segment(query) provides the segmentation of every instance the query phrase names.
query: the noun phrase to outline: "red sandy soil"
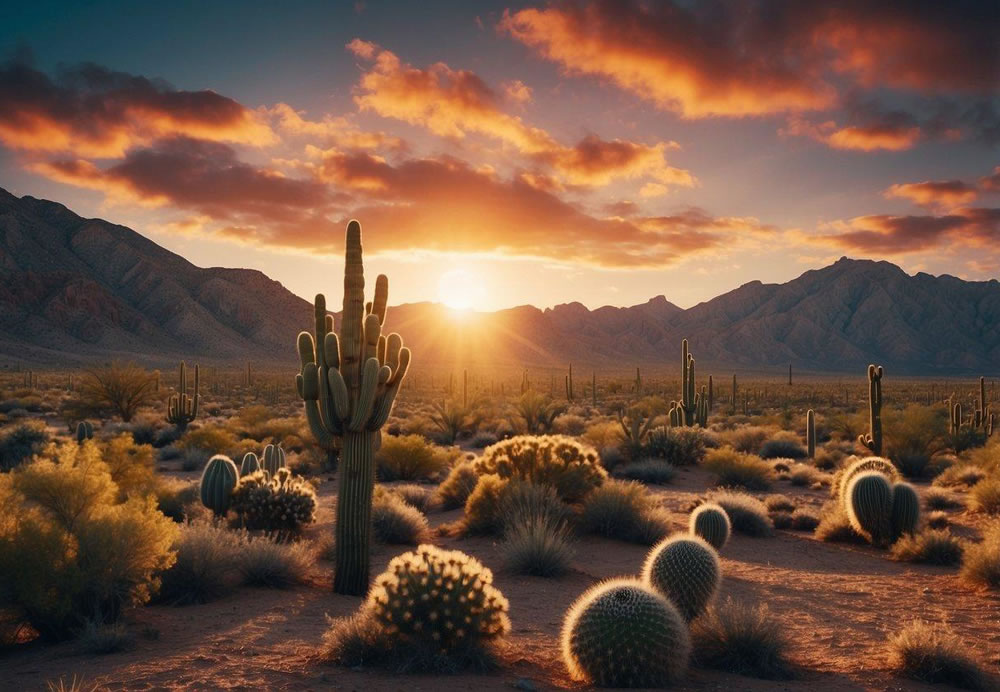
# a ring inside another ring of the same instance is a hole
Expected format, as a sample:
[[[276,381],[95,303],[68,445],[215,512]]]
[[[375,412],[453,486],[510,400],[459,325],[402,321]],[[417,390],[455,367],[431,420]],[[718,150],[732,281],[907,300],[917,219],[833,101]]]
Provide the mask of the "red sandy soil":
[[[356,611],[361,599],[333,595],[330,563],[318,561],[308,584],[289,591],[243,588],[220,600],[195,607],[150,606],[131,613],[127,621],[136,643],[129,651],[100,656],[82,654],[73,642],[59,645],[26,644],[0,652],[0,690],[44,690],[47,681],[70,681],[75,674],[101,689],[157,690],[172,689],[215,690],[473,690],[581,688],[569,679],[559,657],[558,638],[563,616],[570,603],[591,584],[604,578],[638,573],[648,548],[611,540],[588,538],[579,541],[573,572],[559,579],[513,576],[499,569],[499,550],[493,539],[435,538],[439,546],[461,549],[494,569],[495,583],[510,600],[513,626],[501,669],[493,674],[448,676],[392,675],[372,669],[351,670],[322,662],[317,649],[327,625],[326,617],[347,615]],[[788,630],[797,677],[789,682],[764,681],[693,668],[677,690],[942,690],[892,676],[887,664],[886,637],[914,618],[949,624],[986,668],[996,674],[1000,663],[1000,594],[974,589],[959,579],[956,569],[897,563],[870,547],[820,543],[809,533],[779,531],[775,538],[750,538],[736,534],[722,552],[724,579],[720,596],[765,603]],[[683,470],[669,487],[657,490],[679,530],[685,528],[689,503],[707,488],[709,477],[699,470]],[[321,486],[320,521],[309,535],[332,531],[330,500],[336,484],[326,479]],[[800,490],[780,481],[773,489],[817,510],[827,491]],[[988,520],[975,515],[951,512],[952,528],[959,535],[976,536]],[[403,547],[377,546],[372,567],[378,571]],[[461,511],[430,514],[434,526],[460,518]]]

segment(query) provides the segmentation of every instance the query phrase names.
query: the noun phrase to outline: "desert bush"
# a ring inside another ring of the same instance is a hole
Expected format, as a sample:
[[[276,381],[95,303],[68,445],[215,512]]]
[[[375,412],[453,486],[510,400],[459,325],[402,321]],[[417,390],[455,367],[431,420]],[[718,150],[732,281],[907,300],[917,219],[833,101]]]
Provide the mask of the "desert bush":
[[[478,483],[479,477],[475,469],[474,463],[470,461],[461,461],[453,467],[446,478],[438,487],[435,493],[435,501],[439,503],[443,509],[448,510],[463,507]]]
[[[716,476],[716,483],[721,486],[745,488],[749,490],[765,490],[769,488],[774,475],[770,466],[758,456],[739,452],[727,447],[710,450],[702,463],[702,467]]]
[[[620,424],[616,421],[605,420],[589,425],[581,436],[583,442],[596,449],[603,455],[605,450],[617,448],[622,443],[623,439],[622,430]]]
[[[186,472],[195,471],[204,467],[212,456],[206,451],[199,449],[191,448],[193,449],[180,450],[180,462],[181,470]]]
[[[209,522],[197,522],[183,526],[173,545],[177,558],[172,566],[162,574],[162,581],[158,600],[175,605],[183,605],[208,602],[217,599],[229,592],[240,565],[240,556],[245,544],[242,535]]]
[[[391,492],[375,492],[372,507],[372,529],[376,540],[388,544],[418,545],[430,536],[427,518],[418,510],[405,502],[397,495]],[[382,490],[380,485],[376,490]]]
[[[820,516],[816,513],[807,509],[797,509],[790,515],[791,523],[789,528],[798,531],[814,531],[819,524],[821,520]]]
[[[947,469],[934,479],[933,485],[941,487],[961,487],[959,486],[972,487],[987,477],[987,472],[976,466],[969,464],[957,464]]]
[[[572,604],[565,617],[561,638],[563,660],[571,677],[576,680],[604,687],[665,687],[675,682],[686,669],[691,647],[687,628],[676,608],[665,598],[634,579],[616,579],[603,582],[589,589]]]
[[[996,478],[988,478],[981,481],[971,488],[967,502],[968,507],[971,511],[982,512],[992,515],[1000,514],[1000,477]]]
[[[141,407],[151,404],[156,400],[154,388],[155,381],[152,375],[136,365],[116,362],[107,367],[88,370],[81,379],[76,392],[76,420],[91,417],[106,418],[116,414],[125,422],[129,422]]]
[[[668,484],[676,475],[676,469],[667,462],[658,459],[648,458],[620,465],[611,473],[614,477],[627,480],[635,480],[647,484]]]
[[[935,530],[931,529],[915,534],[902,536],[893,546],[890,553],[893,560],[925,564],[942,565],[955,565],[961,561],[963,550],[962,542],[945,530]]]
[[[416,550],[393,558],[385,572],[378,576],[357,616],[334,622],[324,638],[324,657],[346,666],[373,664],[387,666],[398,672],[456,672],[468,667],[487,669],[493,665],[492,647],[509,633],[508,601],[492,584],[492,573],[477,560],[457,551],[447,551],[428,545],[421,545]]]
[[[454,444],[458,438],[474,431],[482,419],[483,415],[479,410],[478,402],[463,403],[460,398],[452,398],[441,401],[433,402],[433,410],[430,416],[430,420],[437,432],[436,437],[442,442],[449,444]]]
[[[135,641],[121,622],[117,622],[109,624],[102,624],[89,621],[78,635],[76,640],[80,652],[91,655],[105,655],[131,649]]]
[[[766,604],[752,605],[727,598],[725,602],[714,606],[692,623],[691,632],[693,647],[693,661],[696,665],[741,675],[765,679],[786,679],[792,677],[787,655],[789,644],[787,633],[782,623],[771,615]]]
[[[146,603],[159,587],[158,573],[171,565],[175,557],[171,549],[177,527],[157,510],[153,498],[134,498],[119,504],[118,490],[95,445],[64,444],[50,447],[32,463],[0,477],[0,609],[31,625],[44,639],[64,639],[91,621],[100,624],[116,622],[125,608]]]
[[[787,431],[783,431],[778,433],[770,439],[765,442],[760,448],[759,456],[764,459],[783,458],[798,460],[807,457],[807,451],[796,434]]]
[[[928,514],[926,521],[927,528],[940,529],[948,527],[950,523],[948,516],[944,511],[933,511]]]
[[[572,548],[569,533],[565,524],[555,524],[543,520],[521,519],[507,523],[504,542],[500,548],[506,568],[514,573],[544,577],[553,577],[560,576],[568,571],[574,552]]]
[[[529,435],[540,435],[551,432],[555,418],[563,411],[562,407],[554,402],[548,397],[533,390],[528,390],[514,403],[513,412],[512,427],[525,431]]]
[[[857,544],[867,544],[867,539],[855,530],[842,506],[839,502],[832,501],[825,504],[821,510],[819,524],[815,527],[814,535],[820,540],[827,542],[837,542]]]
[[[984,533],[983,539],[980,543],[968,545],[965,550],[961,573],[963,578],[971,583],[996,589],[1000,589],[1000,526],[994,525]]]
[[[596,452],[568,437],[557,435],[546,436],[519,436],[498,443],[486,449],[475,463],[476,472],[481,475],[494,474],[506,479],[519,478],[538,484],[551,485],[565,502],[578,501],[594,488],[600,486],[608,476],[601,466]]]
[[[419,435],[410,435],[400,436],[384,435],[381,446],[375,453],[376,472],[378,479],[383,482],[403,480],[407,481],[436,479],[448,469],[450,460],[449,455],[443,450],[438,448]]]
[[[480,476],[475,488],[466,500],[465,507],[464,527],[467,534],[474,535],[487,535],[501,533],[503,526],[503,520],[500,507],[501,497],[509,481],[495,474],[487,474]]]
[[[33,456],[41,452],[51,438],[44,423],[35,419],[14,424],[0,431],[0,472],[9,471]]]
[[[727,444],[739,452],[756,454],[771,435],[774,429],[757,426],[744,425],[725,432],[720,435],[723,443]]]
[[[579,522],[582,531],[626,541],[649,545],[664,537],[670,532],[669,519],[658,512],[652,498],[643,485],[634,481],[621,481],[613,480],[592,491],[584,500]]]
[[[765,497],[763,501],[766,507],[768,512],[782,512],[789,513],[794,512],[797,508],[797,504],[785,495],[781,494],[772,494]]]
[[[316,497],[313,487],[306,481],[295,475],[286,467],[278,469],[273,478],[267,471],[258,471],[240,479],[232,493],[230,507],[240,518],[241,524],[249,530],[262,531],[279,540],[284,540],[299,534],[306,524],[315,521]]]
[[[129,434],[122,434],[111,439],[101,447],[102,458],[109,468],[112,479],[118,487],[122,499],[129,496],[153,494],[159,481],[155,474],[153,458],[153,448],[146,444],[137,444]]]
[[[716,503],[724,509],[729,517],[733,530],[753,537],[765,537],[773,535],[773,524],[769,517],[766,506],[759,500],[748,493],[729,490],[721,490],[709,493],[708,501]]]
[[[771,512],[769,516],[775,529],[781,530],[790,529],[792,528],[793,523],[791,514],[787,512],[779,512]]]
[[[496,433],[486,431],[477,431],[468,439],[468,445],[475,449],[482,449],[497,443],[499,439]]]
[[[407,504],[415,508],[426,514],[434,505],[434,493],[429,487],[411,483],[397,485],[387,486],[386,490],[397,495]]]
[[[817,451],[812,464],[819,470],[826,471],[830,471],[836,468],[843,455],[839,454],[827,449],[821,449]]]
[[[189,506],[199,501],[199,489],[196,483],[183,481],[175,479],[163,479],[156,484],[154,492],[158,509],[166,516],[179,523],[184,521],[189,511]]]
[[[243,542],[239,554],[237,567],[244,585],[274,588],[289,588],[304,581],[312,564],[312,555],[306,546],[301,543],[277,543],[265,537],[255,537]]]
[[[197,428],[189,428],[177,444],[183,450],[196,450],[206,453],[211,456],[218,454],[228,454],[238,447],[238,441],[233,432],[223,425],[207,424]]]
[[[660,459],[674,466],[697,465],[705,458],[707,448],[706,441],[706,433],[700,429],[685,427],[661,427],[651,430],[642,446],[642,456],[655,459]]]
[[[941,410],[917,404],[911,404],[902,410],[886,409],[883,413],[884,445],[885,456],[892,460],[902,473],[909,478],[917,478],[924,477],[929,469],[932,456],[943,448],[947,431],[947,420]]]
[[[566,504],[561,501],[552,487],[514,479],[503,488],[499,501],[499,518],[505,532],[513,526],[524,525],[545,524],[554,528],[564,527],[571,521],[572,513]]]
[[[962,500],[949,491],[936,487],[931,487],[926,489],[924,496],[924,500],[925,506],[929,509],[937,510],[956,509],[964,507]]]
[[[582,435],[586,428],[586,421],[582,416],[569,413],[564,413],[557,416],[553,422],[553,431],[560,434],[576,437]]]
[[[969,652],[968,647],[944,624],[933,625],[919,620],[915,620],[899,632],[889,637],[888,644],[890,666],[900,675],[923,682],[942,683],[965,689],[980,690],[987,689],[988,679]]]
[[[789,472],[788,479],[793,486],[802,487],[809,487],[817,483],[822,483],[826,475],[821,473],[814,468],[805,464],[799,463],[791,467]]]

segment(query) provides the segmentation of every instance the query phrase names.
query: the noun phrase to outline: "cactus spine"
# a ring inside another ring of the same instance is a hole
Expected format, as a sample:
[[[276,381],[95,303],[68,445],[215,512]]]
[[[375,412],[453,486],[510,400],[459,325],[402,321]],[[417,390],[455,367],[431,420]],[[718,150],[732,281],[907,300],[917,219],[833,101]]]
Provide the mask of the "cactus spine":
[[[809,459],[815,458],[816,439],[815,422],[815,414],[812,408],[807,411],[806,423],[807,441],[807,450]]]
[[[334,331],[333,318],[327,314],[325,295],[317,294],[315,304],[315,338],[307,332],[299,333],[298,344],[302,372],[295,378],[298,392],[304,402],[307,419],[314,436],[323,448],[334,448],[335,438],[342,438],[336,525],[336,565],[334,589],[339,594],[362,595],[369,589],[372,496],[375,477],[374,454],[380,438],[380,430],[388,418],[397,393],[410,363],[410,350],[402,346],[402,338],[394,333],[387,337],[381,332],[386,316],[388,280],[383,274],[377,277],[373,301],[365,305],[364,278],[360,224],[353,220],[347,226],[343,309],[339,335]]]
[[[178,392],[170,396],[168,400],[167,421],[181,429],[183,429],[198,416],[200,403],[200,371],[199,366],[195,364],[194,389],[193,394],[188,395],[187,388],[186,366],[183,360],[180,365],[180,379]]]
[[[216,515],[220,517],[226,514],[230,506],[232,493],[236,486],[239,478],[238,470],[230,458],[220,454],[212,457],[207,463],[202,475],[200,485],[200,495],[202,503]]]
[[[722,507],[714,503],[706,503],[697,507],[691,515],[689,522],[690,533],[703,539],[718,551],[722,549],[729,539],[731,531],[731,525],[728,515]]]
[[[881,418],[882,398],[882,387],[883,367],[870,364],[868,368],[869,390],[870,432],[866,435],[860,435],[858,441],[872,452],[875,456],[882,456],[882,422]]]
[[[721,578],[721,570],[716,550],[700,537],[689,535],[678,535],[664,540],[652,548],[642,570],[642,582],[663,595],[677,607],[683,617],[689,622],[705,610],[717,591]]]

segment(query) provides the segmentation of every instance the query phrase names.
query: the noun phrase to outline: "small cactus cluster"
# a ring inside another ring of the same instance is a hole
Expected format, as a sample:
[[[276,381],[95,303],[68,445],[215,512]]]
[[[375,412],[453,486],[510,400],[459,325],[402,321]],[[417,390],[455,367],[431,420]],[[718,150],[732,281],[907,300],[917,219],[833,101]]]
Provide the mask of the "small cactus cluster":
[[[728,541],[731,533],[731,523],[728,515],[722,507],[714,503],[704,503],[697,507],[690,516],[689,525],[690,533],[703,539],[718,551],[722,549]]]
[[[959,435],[963,424],[967,422],[971,428],[983,434],[987,438],[992,436],[994,425],[994,417],[991,404],[987,403],[986,396],[985,378],[981,376],[979,380],[979,397],[976,403],[976,407],[966,420],[963,416],[962,403],[948,400],[949,418],[949,431],[951,435]]]
[[[575,679],[606,687],[663,687],[675,681],[686,669],[691,647],[687,626],[676,607],[661,595],[634,579],[616,579],[595,585],[576,600],[567,613],[561,635],[562,653],[570,675]]]
[[[274,475],[265,470],[260,470],[240,478],[232,493],[231,507],[239,516],[246,529],[263,531],[281,536],[297,534],[303,526],[314,521],[317,503],[314,489],[307,481],[295,475],[286,467],[280,467]]]
[[[389,637],[433,646],[443,655],[471,646],[496,640],[510,633],[509,602],[492,583],[492,573],[477,560],[459,551],[448,551],[424,543],[412,551],[393,558],[385,571],[376,578],[363,608],[384,630]]]
[[[168,399],[167,422],[183,429],[198,416],[200,402],[200,371],[199,366],[195,364],[194,391],[190,396],[187,392],[187,386],[186,367],[185,363],[181,361],[180,368],[179,390]]]
[[[682,340],[682,353],[681,384],[682,396],[680,401],[671,401],[669,415],[671,426],[691,426],[696,424],[706,428],[709,408],[709,396],[704,385],[700,392],[696,392],[695,371],[695,359],[690,353],[687,339]]]
[[[608,478],[596,451],[570,437],[562,435],[523,435],[504,440],[486,448],[483,454],[475,463],[475,470],[479,475],[495,474],[505,479],[518,478],[554,488],[561,499],[570,502],[580,500],[594,488],[599,486]]]
[[[885,547],[896,540],[905,533],[913,533],[917,528],[920,517],[919,496],[910,484],[897,480],[877,468],[878,464],[870,458],[854,464],[859,467],[864,462],[868,462],[867,468],[859,469],[846,478],[842,498],[844,508],[853,528],[870,539],[871,543],[877,547]]]
[[[882,386],[883,370],[882,366],[876,366],[872,363],[868,367],[870,432],[859,436],[857,441],[877,456],[881,456],[883,445],[881,412],[882,404]]]
[[[721,569],[718,556],[714,548],[698,536],[678,535],[665,539],[651,549],[642,571],[643,582],[664,596],[675,605],[688,623],[705,610],[718,590],[721,578]]]
[[[87,440],[93,439],[94,431],[93,425],[88,421],[80,421],[76,427],[76,441],[80,444]]]

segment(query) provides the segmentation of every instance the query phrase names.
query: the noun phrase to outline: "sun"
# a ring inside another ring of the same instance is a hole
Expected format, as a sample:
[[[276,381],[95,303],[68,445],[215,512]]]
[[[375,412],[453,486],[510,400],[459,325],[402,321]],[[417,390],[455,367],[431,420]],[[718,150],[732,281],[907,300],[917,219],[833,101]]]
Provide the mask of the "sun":
[[[486,292],[482,278],[465,269],[453,269],[441,274],[438,284],[438,296],[441,303],[455,311],[465,312],[481,305]]]

